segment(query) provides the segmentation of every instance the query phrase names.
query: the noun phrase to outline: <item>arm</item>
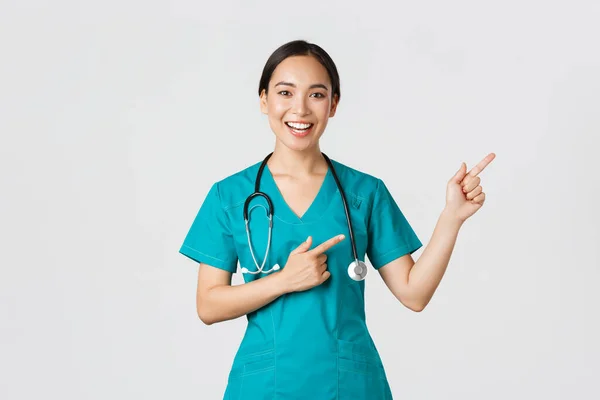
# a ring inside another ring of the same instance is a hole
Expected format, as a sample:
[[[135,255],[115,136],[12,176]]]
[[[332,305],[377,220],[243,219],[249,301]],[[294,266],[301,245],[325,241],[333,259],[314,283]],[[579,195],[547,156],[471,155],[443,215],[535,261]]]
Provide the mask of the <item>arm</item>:
[[[330,274],[327,270],[327,257],[324,253],[344,239],[344,235],[337,235],[310,250],[312,243],[312,236],[291,252],[284,268],[280,271],[269,274],[251,282],[231,287],[231,273],[202,263],[199,269],[197,299],[197,311],[200,318],[206,325],[236,318],[256,310],[270,303],[285,293],[307,290],[322,283],[329,278]]]
[[[480,184],[479,174],[495,157],[495,153],[491,153],[467,173],[464,162],[457,173],[448,182],[446,198],[446,206],[438,220],[431,239],[416,264],[410,255],[406,255],[388,263],[380,269],[380,274],[388,287],[397,299],[413,311],[421,311],[427,306],[439,284],[446,270],[462,224],[483,206],[485,199],[485,194]]]
[[[254,311],[273,301],[286,292],[286,288],[280,281],[280,273],[277,272],[248,283],[241,285],[231,286],[231,273],[202,263],[199,265],[197,294],[196,298],[198,317],[207,325],[237,318]]]
[[[428,304],[436,290],[447,268],[462,222],[444,210],[439,218],[430,241],[416,263],[415,263],[410,255],[406,255],[391,262],[379,269],[382,278],[390,290],[399,301],[410,309],[416,312],[422,311]]]

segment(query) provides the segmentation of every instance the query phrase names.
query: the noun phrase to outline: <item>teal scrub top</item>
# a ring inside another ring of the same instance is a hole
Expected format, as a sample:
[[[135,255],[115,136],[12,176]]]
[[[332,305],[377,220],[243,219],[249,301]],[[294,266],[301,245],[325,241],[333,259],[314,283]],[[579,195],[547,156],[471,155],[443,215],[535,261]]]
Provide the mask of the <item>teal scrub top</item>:
[[[393,399],[381,358],[366,325],[364,295],[365,281],[354,281],[348,276],[347,267],[354,260],[343,203],[330,169],[315,199],[303,216],[298,216],[288,207],[267,165],[264,169],[259,188],[270,197],[273,205],[273,221],[271,247],[264,270],[268,270],[277,263],[284,269],[290,252],[309,237],[313,237],[313,247],[339,234],[345,234],[347,238],[326,252],[330,278],[322,284],[306,291],[289,293],[247,315],[247,327],[232,364],[224,396],[225,400],[290,399],[370,399]],[[180,253],[195,261],[234,273],[239,265],[252,271],[257,270],[248,245],[243,214],[244,201],[253,192],[260,162],[215,183],[202,204],[180,249]],[[359,259],[365,261],[365,254],[375,270],[394,260],[417,251],[422,245],[382,180],[332,160],[347,200]],[[250,204],[249,225],[253,248],[258,264],[262,264],[267,244],[268,222],[265,210],[256,204],[268,205],[262,197],[255,197]],[[265,275],[244,274],[244,281],[248,283]]]

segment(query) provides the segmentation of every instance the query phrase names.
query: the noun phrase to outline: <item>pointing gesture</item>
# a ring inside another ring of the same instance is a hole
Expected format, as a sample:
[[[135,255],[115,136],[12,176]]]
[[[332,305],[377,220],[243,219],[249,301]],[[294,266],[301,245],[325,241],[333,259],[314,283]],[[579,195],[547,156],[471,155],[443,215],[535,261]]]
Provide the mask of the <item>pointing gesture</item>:
[[[458,172],[448,181],[446,200],[446,210],[463,222],[470,217],[483,206],[485,199],[485,194],[481,185],[481,179],[478,175],[497,157],[494,153],[490,153],[467,173],[466,163],[463,162]]]
[[[307,290],[324,282],[330,277],[330,273],[327,269],[327,256],[325,252],[343,240],[345,235],[338,235],[313,248],[315,249],[309,250],[312,243],[312,237],[310,237],[291,252],[284,268],[279,273],[282,280],[290,292]]]
[[[467,175],[474,177],[475,177],[485,169],[489,164],[493,161],[495,157],[495,153],[490,153],[472,169],[471,170]]]
[[[339,235],[334,237],[333,237],[324,242],[317,246],[313,249],[308,251],[308,253],[314,255],[314,256],[318,256],[322,254],[344,239],[344,235]]]

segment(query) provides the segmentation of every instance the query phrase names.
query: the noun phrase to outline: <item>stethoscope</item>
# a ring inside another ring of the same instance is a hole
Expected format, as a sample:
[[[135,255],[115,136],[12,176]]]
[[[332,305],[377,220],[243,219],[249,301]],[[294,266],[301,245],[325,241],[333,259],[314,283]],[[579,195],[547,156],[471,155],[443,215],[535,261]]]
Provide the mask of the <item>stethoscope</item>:
[[[257,270],[251,271],[244,267],[240,268],[242,273],[255,274],[263,273],[267,274],[280,269],[280,265],[276,264],[269,270],[263,270],[269,253],[271,242],[273,218],[273,206],[271,200],[268,195],[259,190],[262,174],[267,162],[273,153],[269,153],[260,165],[255,182],[255,190],[245,201],[243,212],[248,243],[253,260]],[[249,204],[252,199],[258,196],[263,197],[268,204],[268,208],[260,204],[253,206],[265,208],[269,222],[267,247],[265,253],[262,264],[259,266],[254,253],[250,236],[249,225]],[[323,153],[321,153],[326,160],[341,196],[346,216],[353,255],[354,259],[348,267],[348,274],[350,278],[356,281],[364,280],[367,274],[367,268],[366,264],[358,258],[351,220],[345,196],[333,165],[328,156]]]

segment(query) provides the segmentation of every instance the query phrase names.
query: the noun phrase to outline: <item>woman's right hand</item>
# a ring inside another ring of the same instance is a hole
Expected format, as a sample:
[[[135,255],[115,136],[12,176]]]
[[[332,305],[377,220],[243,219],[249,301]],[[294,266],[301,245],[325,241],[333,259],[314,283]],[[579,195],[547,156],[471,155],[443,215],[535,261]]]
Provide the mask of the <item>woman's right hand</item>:
[[[338,235],[328,240],[311,250],[309,250],[312,243],[312,238],[310,235],[306,240],[290,253],[285,267],[279,272],[280,278],[288,289],[288,292],[303,291],[319,285],[326,281],[330,276],[326,265],[327,256],[325,252],[344,239],[345,235]]]

